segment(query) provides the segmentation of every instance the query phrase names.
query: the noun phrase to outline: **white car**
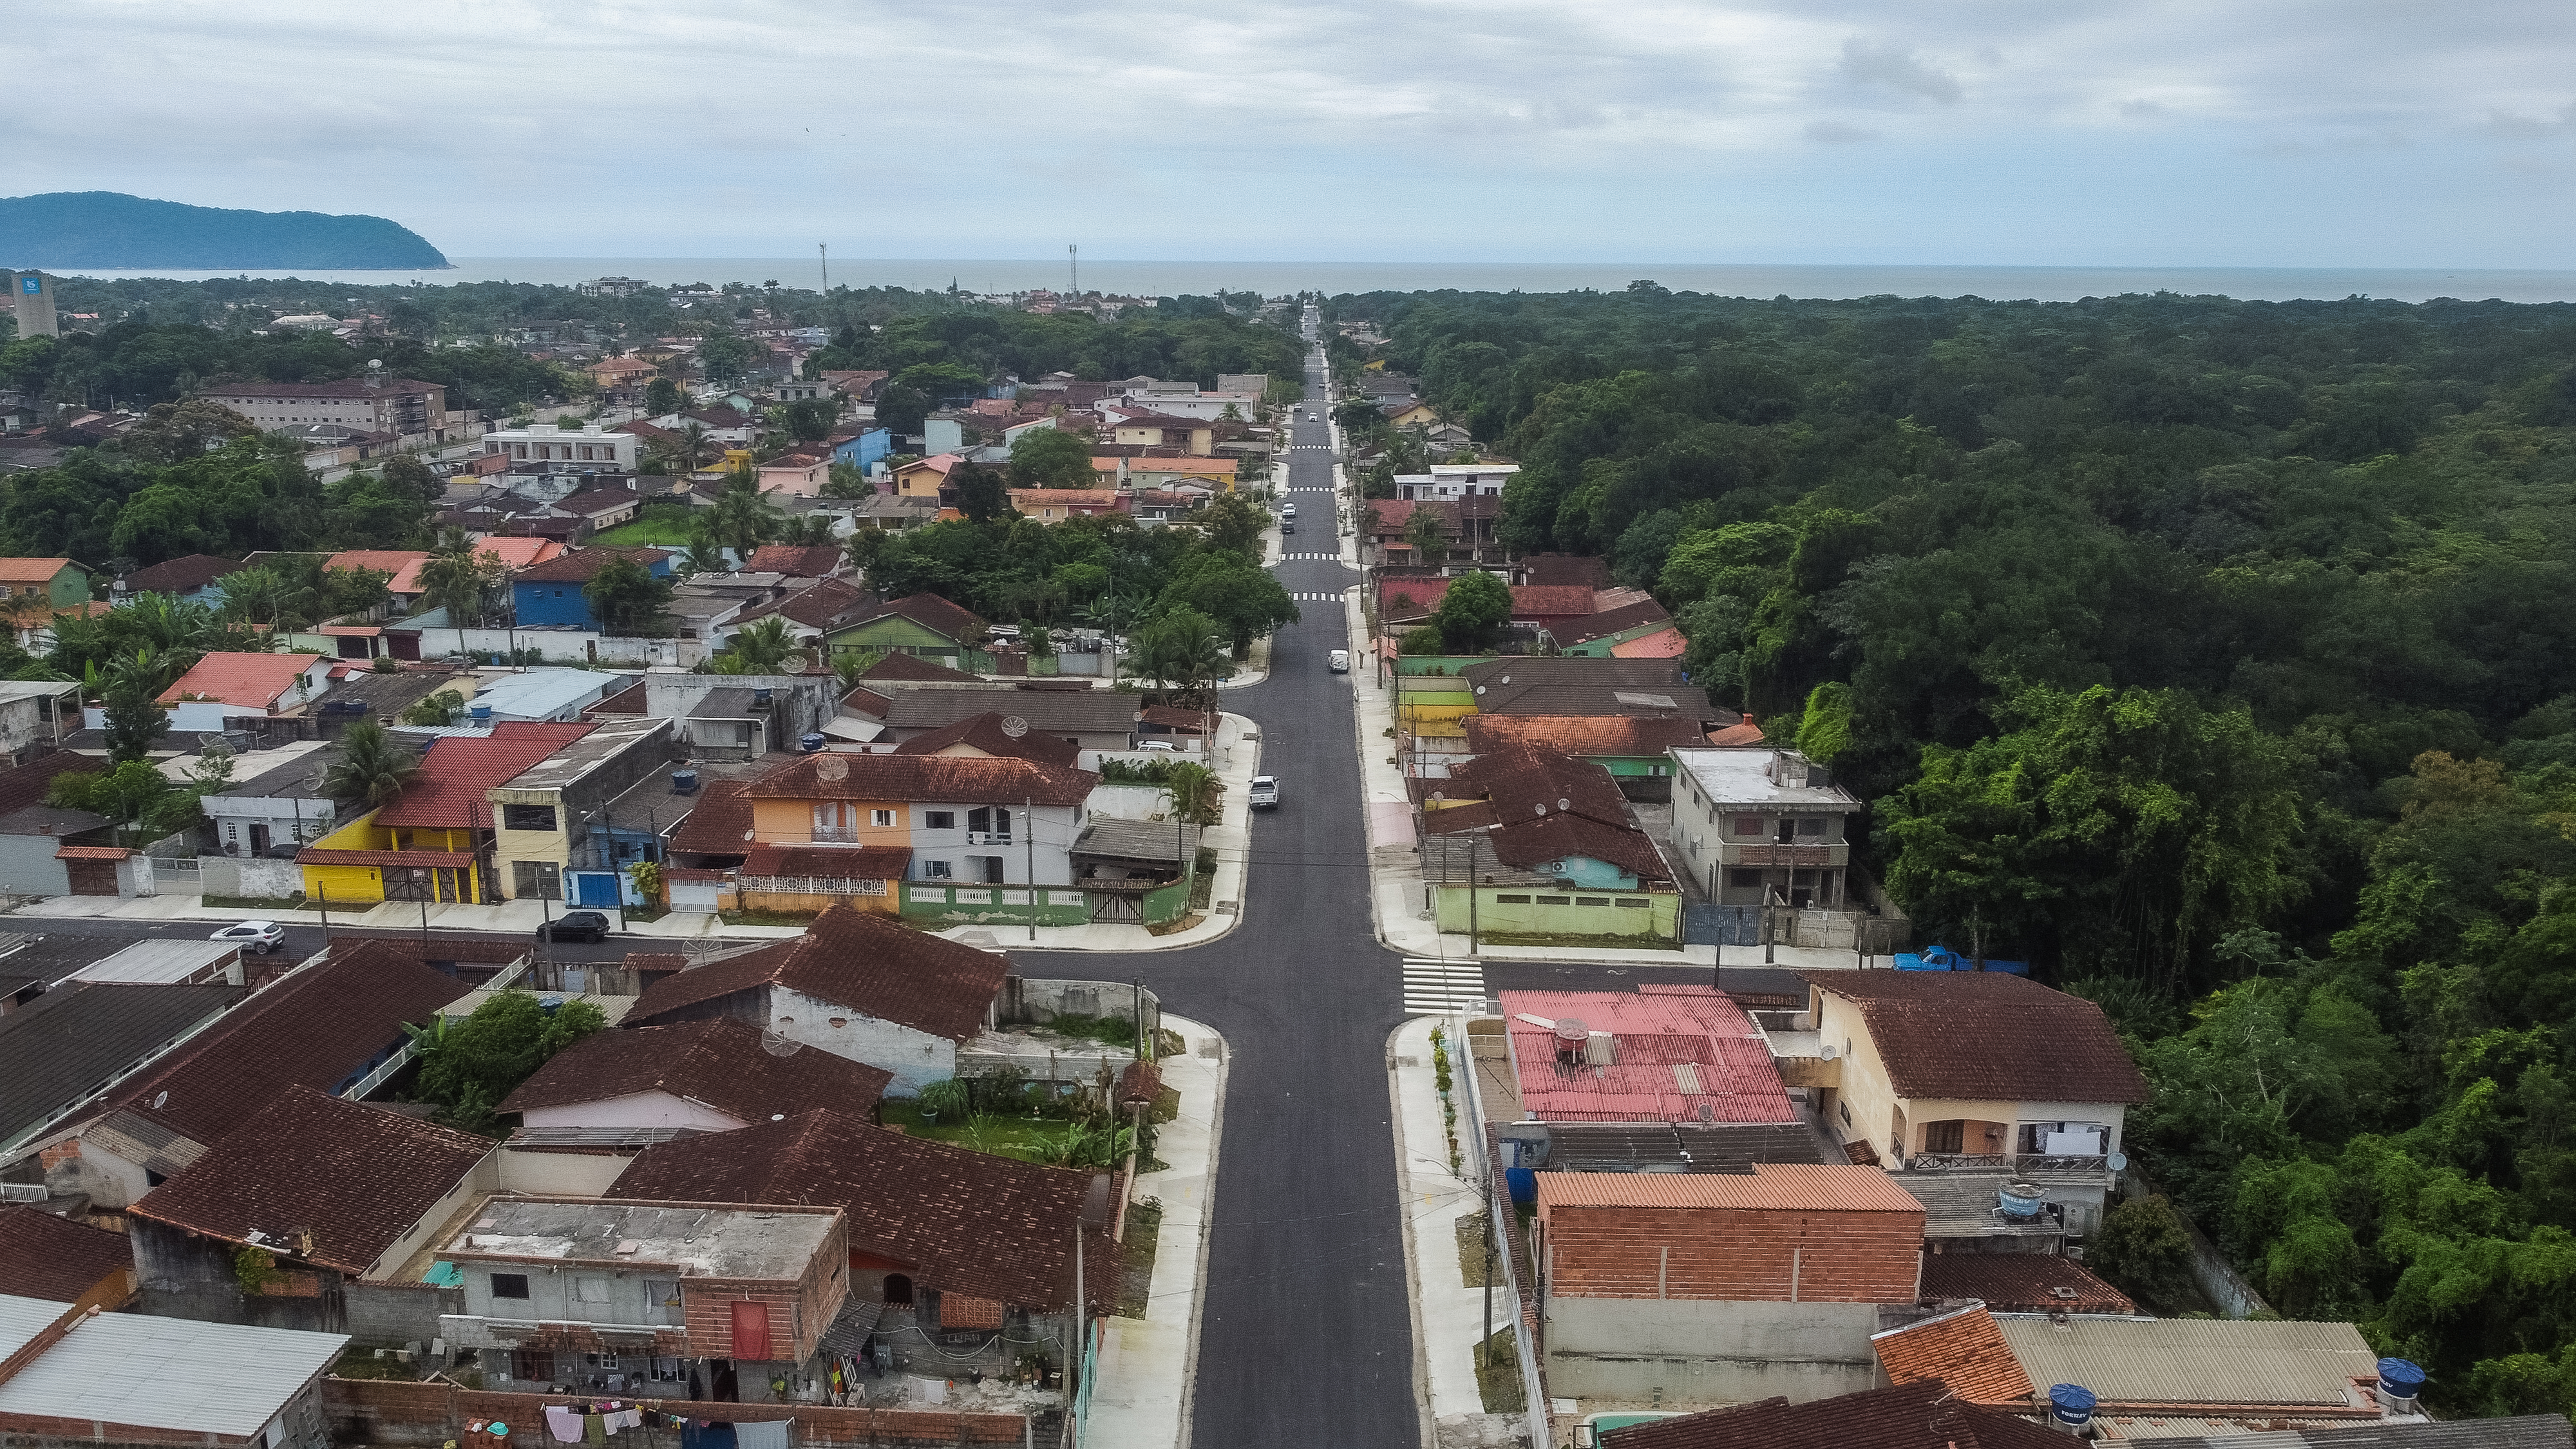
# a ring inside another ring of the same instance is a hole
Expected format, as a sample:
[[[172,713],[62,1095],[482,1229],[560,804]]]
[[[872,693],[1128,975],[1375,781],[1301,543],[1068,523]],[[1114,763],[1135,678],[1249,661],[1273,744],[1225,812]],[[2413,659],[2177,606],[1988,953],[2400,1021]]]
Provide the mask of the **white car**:
[[[1292,502],[1288,502],[1282,505],[1281,517],[1293,519],[1297,516],[1297,506]]]
[[[1178,747],[1173,741],[1152,739],[1139,742],[1136,748],[1142,752],[1176,752]]]
[[[254,920],[241,922],[211,934],[210,940],[234,943],[255,954],[270,954],[283,948],[285,939],[284,928],[273,921]]]
[[[1343,649],[1335,649],[1328,653],[1328,669],[1334,673],[1348,673],[1350,666],[1350,652]]]

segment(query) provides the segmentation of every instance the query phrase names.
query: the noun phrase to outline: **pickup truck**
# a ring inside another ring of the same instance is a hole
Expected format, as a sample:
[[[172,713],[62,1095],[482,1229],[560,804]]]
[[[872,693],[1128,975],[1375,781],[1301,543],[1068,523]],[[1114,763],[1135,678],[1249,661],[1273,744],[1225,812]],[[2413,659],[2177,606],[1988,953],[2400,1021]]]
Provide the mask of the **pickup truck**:
[[[1255,776],[1250,783],[1247,799],[1248,807],[1256,810],[1277,808],[1279,801],[1279,789],[1275,776]]]

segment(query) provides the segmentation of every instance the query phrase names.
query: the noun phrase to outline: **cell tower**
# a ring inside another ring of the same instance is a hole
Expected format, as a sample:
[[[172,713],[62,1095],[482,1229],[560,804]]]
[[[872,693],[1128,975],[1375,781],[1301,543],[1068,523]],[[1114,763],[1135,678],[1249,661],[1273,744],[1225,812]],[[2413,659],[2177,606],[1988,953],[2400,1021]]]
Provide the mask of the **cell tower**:
[[[828,274],[828,243],[818,243],[818,251],[820,258],[822,291],[828,293],[829,289]]]
[[[1078,301],[1080,294],[1078,279],[1078,244],[1068,244],[1069,274],[1069,296]]]

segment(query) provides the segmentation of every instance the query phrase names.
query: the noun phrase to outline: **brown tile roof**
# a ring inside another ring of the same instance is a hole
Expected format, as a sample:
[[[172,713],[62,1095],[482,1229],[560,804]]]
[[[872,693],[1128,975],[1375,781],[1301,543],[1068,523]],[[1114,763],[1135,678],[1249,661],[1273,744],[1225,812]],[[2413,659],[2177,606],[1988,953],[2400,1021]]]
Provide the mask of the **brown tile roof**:
[[[1024,719],[1015,735],[1004,720],[1014,718],[999,711],[989,711],[919,735],[895,747],[894,755],[934,755],[953,746],[963,745],[984,751],[989,756],[1024,760],[1069,770],[1077,766],[1080,747],[1063,739],[1028,728]]]
[[[1139,711],[1138,718],[1141,723],[1156,725],[1177,733],[1196,735],[1203,733],[1207,724],[1207,715],[1201,711],[1185,710],[1163,705],[1149,705]]]
[[[403,1024],[425,1024],[468,989],[460,980],[424,965],[419,942],[342,939],[333,945],[330,960],[297,970],[269,986],[137,1080],[121,1099],[120,1109],[207,1145],[222,1139],[249,1112],[296,1085],[331,1090],[405,1039]],[[435,949],[456,959],[481,959],[460,943],[440,941]],[[502,948],[515,955],[524,948],[510,942]]]
[[[2068,1257],[2046,1253],[1944,1253],[1927,1255],[1923,1262],[1922,1296],[1925,1301],[1976,1299],[1998,1312],[2063,1312],[2129,1315],[2137,1311],[2133,1300]]]
[[[1672,748],[1702,748],[1707,740],[1697,721],[1613,716],[1490,716],[1478,713],[1464,720],[1468,748],[1476,754],[1516,746],[1565,755],[1585,757],[1642,757],[1662,755]]]
[[[133,1268],[132,1244],[126,1235],[71,1222],[31,1205],[0,1207],[0,1294],[70,1302],[115,1270]]]
[[[737,624],[747,624],[773,612],[811,628],[827,631],[845,626],[874,605],[874,597],[869,591],[840,579],[825,578],[779,602],[738,616]]]
[[[297,1085],[271,1100],[179,1176],[155,1188],[129,1209],[132,1214],[218,1240],[246,1244],[254,1231],[276,1241],[303,1230],[312,1233],[310,1250],[281,1243],[275,1255],[362,1275],[495,1147],[493,1141]]]
[[[891,653],[881,658],[858,676],[862,681],[978,682],[977,676],[914,655]]]
[[[796,757],[752,781],[746,793],[753,799],[817,799],[976,804],[1028,803],[1055,806],[1080,806],[1100,780],[1096,773],[1015,758],[829,753]]]
[[[612,560],[623,557],[648,565],[671,556],[670,551],[652,548],[603,547],[577,549],[528,567],[516,575],[517,581],[587,583]]]
[[[1494,801],[1500,819],[1509,826],[1541,820],[1551,815],[1572,813],[1621,830],[1635,828],[1625,800],[1605,766],[1551,751],[1506,746],[1487,751],[1452,769],[1440,791],[1450,802],[1481,797]]]
[[[1897,1094],[1912,1098],[2138,1104],[2148,1100],[2148,1087],[2101,1007],[2091,1002],[2006,973],[1869,971],[1806,974],[1810,984],[1856,1004]]]
[[[491,828],[494,808],[485,796],[491,788],[502,785],[597,727],[588,723],[538,723],[507,721],[495,725],[489,736],[452,736],[436,739],[422,759],[422,771],[400,797],[377,812],[373,820],[377,825],[457,829]]]
[[[0,816],[42,803],[54,779],[62,774],[99,773],[105,762],[96,758],[67,751],[58,751],[34,759],[24,764],[0,771]]]
[[[2026,1420],[1962,1403],[1945,1385],[1934,1380],[1795,1404],[1782,1397],[1637,1425],[1616,1432],[1609,1440],[1618,1449],[2066,1449],[2068,1437]]]
[[[908,846],[804,846],[754,845],[746,856],[740,871],[743,875],[828,880],[900,880],[906,875],[914,851]]]
[[[645,686],[642,678],[638,677],[631,684],[610,693],[584,711],[585,718],[595,718],[599,716],[639,716],[645,713]]]
[[[744,567],[747,572],[775,572],[798,577],[822,578],[843,563],[843,550],[830,545],[802,545],[770,544],[757,547]]]
[[[558,1052],[495,1109],[504,1113],[589,1104],[656,1090],[694,1099],[749,1124],[825,1106],[861,1113],[877,1102],[893,1073],[816,1048],[768,1038],[758,1027],[730,1019],[598,1032]]]
[[[846,1213],[852,1248],[912,1264],[924,1286],[1040,1310],[1071,1305],[1073,1294],[1072,1242],[1086,1201],[1106,1181],[1086,1172],[1045,1167],[886,1131],[819,1108],[790,1120],[656,1144],[641,1154],[611,1188],[615,1196],[667,1201],[837,1206]],[[1083,1232],[1088,1293],[1095,1309],[1115,1301],[1115,1253],[1105,1222]]]
[[[740,780],[711,780],[704,785],[699,800],[671,837],[670,847],[675,853],[732,856],[741,856],[751,848],[753,810],[743,793],[747,783]]]
[[[1544,818],[1506,820],[1486,837],[1497,860],[1519,869],[1534,870],[1561,858],[1583,857],[1608,863],[1648,881],[1670,880],[1671,874],[1648,835],[1632,827],[1614,827],[1575,813],[1552,813]]]
[[[2034,1387],[1988,1310],[1982,1306],[1951,1313],[1873,1336],[1871,1343],[1887,1375],[1897,1386],[1940,1380],[1971,1404],[2004,1407],[2027,1407]]]
[[[1605,637],[1649,624],[1668,621],[1670,616],[1659,603],[1649,600],[1599,612],[1555,626],[1551,631],[1562,644],[1576,644]]]
[[[643,500],[639,495],[622,488],[589,489],[569,496],[552,505],[558,512],[581,517],[591,517],[625,507],[639,506]]]
[[[961,1042],[975,1035],[1009,971],[1008,959],[920,932],[837,903],[821,913],[804,935],[688,970],[652,985],[639,996],[625,1019],[639,1025],[736,992],[773,983],[869,1016]]]
[[[180,593],[199,588],[223,576],[242,569],[244,565],[236,561],[206,554],[192,554],[136,570],[126,576],[124,582],[130,591]]]
[[[955,640],[983,627],[985,621],[970,611],[936,595],[924,593],[889,601],[853,623],[862,624],[889,616],[903,617],[945,638]]]

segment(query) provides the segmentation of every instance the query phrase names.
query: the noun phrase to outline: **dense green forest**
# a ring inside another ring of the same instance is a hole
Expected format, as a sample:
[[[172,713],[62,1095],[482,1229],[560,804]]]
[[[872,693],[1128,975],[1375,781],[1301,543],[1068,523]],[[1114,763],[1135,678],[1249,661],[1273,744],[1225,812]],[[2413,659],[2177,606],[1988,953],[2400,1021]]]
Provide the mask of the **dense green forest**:
[[[944,369],[959,381],[992,379],[1008,374],[1030,380],[1060,370],[1095,382],[1138,375],[1193,380],[1212,389],[1219,373],[1264,373],[1293,387],[1302,377],[1302,346],[1288,330],[1230,315],[1208,298],[1166,299],[1152,311],[1131,311],[1107,324],[1080,313],[1030,314],[989,308],[899,319],[868,333],[846,330],[809,362],[812,369],[882,369],[932,383]]]
[[[1673,294],[1643,283],[1622,294],[1345,296],[1333,315],[1377,321],[1390,363],[1523,468],[1505,496],[1508,535],[1522,546],[1606,554],[1620,579],[1652,587],[1686,627],[1692,676],[1823,760],[1873,807],[1869,863],[1916,918],[1918,938],[2035,960],[2042,975],[2109,1006],[2156,1085],[2131,1137],[2156,1177],[2288,1315],[2353,1318],[2381,1345],[2432,1369],[2434,1401],[2452,1412],[2565,1411],[2576,1388],[2576,1044],[2560,1040],[2576,991],[2576,307],[2447,301],[2258,303],[2162,294],[2050,304],[1950,300],[1756,301]]]

